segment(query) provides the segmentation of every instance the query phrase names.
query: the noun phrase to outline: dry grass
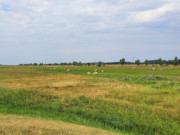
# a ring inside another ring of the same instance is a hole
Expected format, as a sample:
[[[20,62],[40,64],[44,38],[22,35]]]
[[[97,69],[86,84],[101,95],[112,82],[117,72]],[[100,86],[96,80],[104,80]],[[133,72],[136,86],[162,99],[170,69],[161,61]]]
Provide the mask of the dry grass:
[[[3,135],[45,135],[80,135],[78,134],[85,135],[117,135],[117,133],[113,133],[106,131],[105,131],[98,129],[88,127],[72,124],[67,123],[63,122],[56,121],[44,120],[27,117],[17,115],[1,114],[0,115],[0,134]]]
[[[53,75],[55,74],[46,75],[42,75],[34,76],[30,77],[25,75],[21,71],[21,77],[18,77],[19,73],[16,75],[12,72],[11,76],[14,76],[11,78],[9,77],[1,79],[0,84],[1,87],[7,88],[18,89],[35,90],[47,92],[54,95],[66,95],[68,94],[75,97],[82,95],[89,96],[89,97],[102,96],[106,96],[115,91],[117,91],[121,93],[126,93],[127,95],[127,91],[134,94],[135,93],[139,93],[139,92],[142,87],[142,86],[134,84],[126,84],[118,82],[110,82],[107,78],[102,81],[93,81],[92,78],[80,76],[81,75],[75,75],[67,74],[65,75],[61,74]]]
[[[45,91],[52,94],[59,95],[65,95],[69,94],[73,96],[85,95],[87,96],[94,97],[94,96],[107,94],[107,91],[102,89],[97,88],[97,84],[91,82],[89,78],[77,75],[73,75],[67,74],[69,75],[56,75],[42,76],[44,75],[32,77],[21,76],[21,78],[12,78],[2,79],[0,83],[0,86],[6,88],[20,89],[33,90]]]

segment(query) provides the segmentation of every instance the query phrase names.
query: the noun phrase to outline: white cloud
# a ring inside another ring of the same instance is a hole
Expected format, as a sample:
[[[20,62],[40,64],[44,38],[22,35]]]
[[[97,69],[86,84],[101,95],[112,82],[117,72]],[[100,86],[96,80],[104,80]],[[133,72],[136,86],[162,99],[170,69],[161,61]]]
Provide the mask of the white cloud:
[[[103,30],[120,31],[125,28],[131,27],[132,30],[131,22],[152,22],[168,18],[166,14],[172,11],[176,8],[177,10],[177,4],[173,1],[174,4],[167,5],[168,0],[159,0],[159,2],[146,1],[132,0],[112,0],[114,1],[102,0],[98,1],[92,0],[74,0],[70,1],[64,0],[59,1],[57,0],[49,1],[51,0],[18,0],[15,2],[12,0],[0,0],[0,6],[3,2],[13,8],[10,14],[4,11],[0,11],[0,16],[1,20],[0,24],[6,22],[3,20],[11,20],[11,22],[6,25],[8,27],[8,24],[13,23],[12,18],[17,15],[21,15],[21,19],[15,19],[17,24],[17,20],[22,20],[23,25],[28,28],[28,24],[31,32],[33,28],[37,33],[38,31],[49,30],[56,32],[60,29],[63,34],[63,31],[70,32],[75,32],[75,33],[79,32],[79,34],[84,34],[90,30],[94,31]],[[160,6],[159,8],[155,8],[160,4],[156,4],[159,3],[162,5],[162,3],[167,4],[164,6]],[[177,24],[176,19],[172,23]],[[5,25],[4,23],[0,27]],[[128,18],[129,21],[127,21],[127,16]]]
[[[83,13],[88,13],[90,15],[96,14],[94,13],[98,10],[94,8],[86,8],[79,11]]]
[[[94,2],[94,0],[75,0],[75,2],[84,3],[89,3],[87,4]]]
[[[177,7],[173,4],[169,4],[158,8],[150,10],[142,11],[130,13],[130,16],[128,18],[129,20],[141,23],[146,22],[151,22],[158,21],[163,19],[167,19],[165,17],[165,15],[168,13],[175,10],[176,8]]]
[[[37,11],[42,12],[48,8],[48,2],[47,1],[43,1],[41,6],[38,7]]]

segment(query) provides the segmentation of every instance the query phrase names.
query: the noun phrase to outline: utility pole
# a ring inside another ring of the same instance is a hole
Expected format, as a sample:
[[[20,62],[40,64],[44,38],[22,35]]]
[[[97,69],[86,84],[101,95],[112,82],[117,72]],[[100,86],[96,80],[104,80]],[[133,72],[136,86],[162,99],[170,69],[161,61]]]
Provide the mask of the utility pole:
[[[133,63],[135,63],[135,61],[136,57],[132,57],[133,59]]]

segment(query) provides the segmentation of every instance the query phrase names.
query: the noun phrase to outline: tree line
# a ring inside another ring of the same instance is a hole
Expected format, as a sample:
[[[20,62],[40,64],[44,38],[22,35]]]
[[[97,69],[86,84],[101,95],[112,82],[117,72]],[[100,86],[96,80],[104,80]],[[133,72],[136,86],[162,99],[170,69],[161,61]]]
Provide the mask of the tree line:
[[[33,63],[23,64],[19,64],[19,66],[35,66],[50,65],[67,65],[82,66],[96,66],[100,67],[101,66],[105,66],[105,63],[104,63],[100,61],[97,63],[92,62],[90,63],[91,62],[85,63],[80,62],[82,61],[76,62],[78,61],[74,61],[72,62],[66,63],[68,62],[60,63],[47,63],[49,64],[41,63]]]
[[[159,64],[161,67],[163,64],[168,65],[173,65],[178,66],[176,65],[180,64],[180,60],[178,60],[178,57],[175,57],[174,60],[163,60],[160,58],[157,60],[147,60],[147,59],[143,62],[141,62],[138,58],[134,63],[128,62],[126,62],[125,58],[120,59],[120,61],[119,62],[115,62],[105,63],[100,61],[96,63],[94,62],[82,63],[80,60],[79,62],[75,61],[67,63],[68,62],[62,63],[50,63],[46,64],[42,63],[36,63],[22,64],[18,64],[21,66],[35,66],[50,65],[67,65],[82,66],[99,66],[97,67],[105,66],[107,64],[121,64],[123,66],[125,64],[136,64],[137,66],[141,64],[145,64],[147,66],[150,64]]]
[[[135,63],[137,66],[141,64],[145,64],[147,66],[150,64],[159,64],[161,67],[163,64],[167,65],[171,65],[169,64],[177,66],[180,62],[180,60],[178,60],[178,57],[175,57],[174,60],[170,60],[166,61],[167,60],[162,60],[162,58],[160,58],[157,60],[147,60],[147,59],[143,62],[141,63],[139,59],[136,60]],[[123,66],[126,62],[125,63],[125,58],[121,58],[123,59],[120,59],[120,64]]]

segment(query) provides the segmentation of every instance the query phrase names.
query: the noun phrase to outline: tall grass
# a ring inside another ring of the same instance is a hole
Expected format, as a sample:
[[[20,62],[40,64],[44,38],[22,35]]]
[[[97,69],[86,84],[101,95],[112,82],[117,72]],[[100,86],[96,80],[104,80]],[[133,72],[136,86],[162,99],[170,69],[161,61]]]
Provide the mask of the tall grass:
[[[103,97],[97,97],[93,99],[89,97],[81,96],[74,98],[70,96],[61,97],[49,95],[44,93],[36,92],[38,91],[15,90],[1,89],[0,90],[0,111],[3,112],[32,115],[38,117],[38,116],[46,118],[58,119],[71,122],[88,125],[95,126],[99,126],[108,129],[113,129],[117,131],[121,131],[132,132],[135,134],[179,134],[180,132],[179,128],[180,124],[177,120],[168,119],[162,115],[157,115],[153,112],[146,106],[139,106],[129,107],[119,102],[114,102],[108,101]]]

